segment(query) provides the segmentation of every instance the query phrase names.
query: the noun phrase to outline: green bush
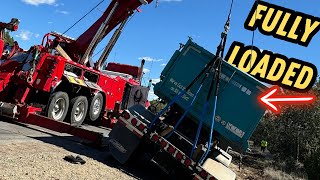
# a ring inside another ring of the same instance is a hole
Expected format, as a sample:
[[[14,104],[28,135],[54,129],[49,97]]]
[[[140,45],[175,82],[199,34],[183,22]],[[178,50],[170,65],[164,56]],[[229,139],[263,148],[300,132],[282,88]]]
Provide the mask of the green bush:
[[[255,141],[255,144],[259,145],[261,140],[264,139],[268,141],[268,148],[276,162],[284,162],[283,170],[290,172],[306,173],[306,168],[311,179],[320,179],[320,151],[320,128],[320,83],[316,83],[313,89],[305,94],[313,94],[317,97],[314,103],[306,105],[290,105],[282,106],[281,114],[277,115],[268,112],[256,129],[255,133],[253,135],[251,140]],[[297,169],[297,164],[304,164],[304,168]],[[285,92],[289,95],[298,93]],[[316,154],[316,150],[318,150]]]
[[[320,149],[319,149],[314,153],[312,154],[306,159],[305,164],[305,168],[309,179],[319,180],[320,178]]]
[[[8,43],[11,47],[14,43],[14,40],[10,35],[8,31],[6,31],[5,34],[4,39],[5,43]]]

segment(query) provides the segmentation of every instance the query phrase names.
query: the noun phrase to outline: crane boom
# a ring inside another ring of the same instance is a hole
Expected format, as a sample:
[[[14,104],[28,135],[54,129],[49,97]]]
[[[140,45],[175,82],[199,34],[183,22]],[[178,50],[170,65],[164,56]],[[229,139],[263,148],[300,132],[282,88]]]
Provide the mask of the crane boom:
[[[152,2],[154,0],[112,0],[110,4],[107,8],[103,15],[82,34],[73,43],[74,50],[81,56],[89,53],[87,51],[89,47],[90,49],[89,55],[93,51],[97,43],[98,43],[111,31],[117,26],[124,21],[133,14],[134,10],[143,4],[147,4]],[[103,30],[101,32],[101,26],[104,26]]]
[[[6,23],[0,22],[0,60],[2,57],[3,49],[5,45],[5,31],[6,29],[10,31],[16,31],[18,30],[18,26],[20,22],[18,19],[14,18],[13,17],[9,23]]]

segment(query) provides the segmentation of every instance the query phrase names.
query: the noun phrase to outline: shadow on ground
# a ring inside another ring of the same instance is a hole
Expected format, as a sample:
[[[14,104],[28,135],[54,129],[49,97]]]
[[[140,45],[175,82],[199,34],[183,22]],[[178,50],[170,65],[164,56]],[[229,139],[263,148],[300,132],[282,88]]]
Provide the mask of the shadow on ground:
[[[142,155],[134,161],[130,161],[128,164],[122,165],[115,160],[108,151],[107,148],[101,148],[93,147],[80,143],[73,141],[68,140],[63,137],[58,136],[54,136],[50,137],[31,137],[46,143],[52,144],[65,149],[75,154],[65,154],[68,155],[76,155],[85,156],[93,159],[107,165],[107,166],[119,169],[119,170],[128,175],[138,179],[162,179],[166,178],[164,174],[160,174],[160,170],[149,162],[148,162],[146,158]]]
[[[8,120],[1,119],[1,121],[20,126],[32,131],[39,132],[46,135],[40,137],[31,135],[25,135],[29,138],[34,139],[60,147],[73,153],[65,155],[79,155],[85,160],[85,156],[91,158],[104,164],[110,167],[116,168],[124,173],[137,179],[168,179],[167,175],[166,175],[159,169],[149,161],[146,155],[141,155],[128,163],[124,165],[122,165],[115,160],[108,151],[106,147],[97,147],[91,145],[79,138],[54,132],[50,133],[44,129],[28,125],[21,123]],[[62,160],[65,157],[61,157]]]

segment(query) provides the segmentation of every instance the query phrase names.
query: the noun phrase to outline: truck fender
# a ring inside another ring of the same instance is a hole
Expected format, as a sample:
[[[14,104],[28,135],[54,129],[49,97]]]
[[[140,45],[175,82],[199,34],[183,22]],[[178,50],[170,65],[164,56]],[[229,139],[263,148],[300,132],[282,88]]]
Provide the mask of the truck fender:
[[[107,97],[104,91],[102,91],[96,90],[93,94],[93,96],[95,96],[99,93],[101,93],[103,97],[104,101],[103,102],[104,111],[106,108],[105,109],[107,102]]]
[[[50,91],[50,93],[53,93],[57,87],[61,84],[62,80],[58,80],[60,81],[52,81]]]

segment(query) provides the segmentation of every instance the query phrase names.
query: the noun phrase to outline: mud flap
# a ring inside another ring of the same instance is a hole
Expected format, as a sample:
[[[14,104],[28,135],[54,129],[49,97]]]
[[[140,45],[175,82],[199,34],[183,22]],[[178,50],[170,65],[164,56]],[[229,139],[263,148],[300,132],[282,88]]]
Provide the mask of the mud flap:
[[[138,147],[140,143],[141,139],[135,134],[122,124],[118,122],[115,125],[109,135],[110,139],[109,140],[109,150],[111,154],[116,160],[122,164],[126,163],[129,159],[133,153]]]

